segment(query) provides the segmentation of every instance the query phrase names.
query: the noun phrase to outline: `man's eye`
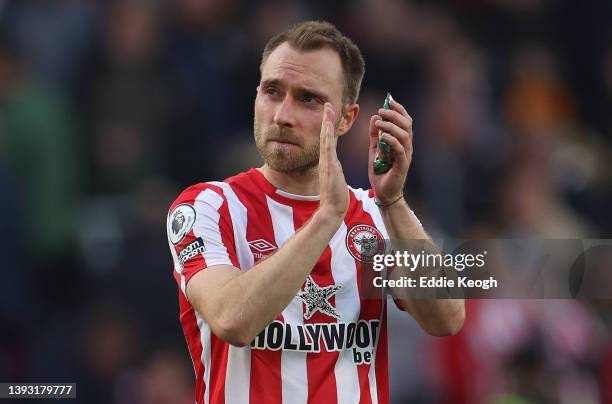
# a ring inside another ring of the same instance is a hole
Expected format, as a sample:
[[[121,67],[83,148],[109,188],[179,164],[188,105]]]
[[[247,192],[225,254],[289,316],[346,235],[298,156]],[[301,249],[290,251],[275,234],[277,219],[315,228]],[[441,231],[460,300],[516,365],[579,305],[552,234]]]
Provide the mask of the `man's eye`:
[[[313,103],[318,101],[316,97],[311,95],[306,95],[302,97],[302,101],[308,103]]]
[[[278,93],[278,92],[275,88],[269,87],[264,89],[264,93],[270,95],[277,95]]]

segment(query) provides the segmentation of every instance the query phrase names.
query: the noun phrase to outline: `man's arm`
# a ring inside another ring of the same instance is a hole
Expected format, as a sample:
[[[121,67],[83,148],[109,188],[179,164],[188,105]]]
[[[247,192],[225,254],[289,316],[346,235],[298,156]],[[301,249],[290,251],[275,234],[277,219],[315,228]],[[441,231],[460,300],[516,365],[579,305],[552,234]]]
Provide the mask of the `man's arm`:
[[[411,314],[426,332],[434,336],[447,336],[456,334],[462,327],[465,317],[464,299],[407,298],[409,288],[400,288],[399,291],[392,290],[402,308]],[[426,240],[424,248],[427,253],[440,253],[440,251],[431,240],[404,199],[387,207],[379,207],[380,212],[391,240]],[[431,268],[425,269],[432,272]]]
[[[251,268],[246,272],[240,272],[231,266],[221,265],[200,272],[192,277],[186,288],[187,297],[195,309],[203,316],[216,336],[236,346],[244,346],[249,344],[261,330],[282,312],[298,292],[331,239],[339,227],[348,208],[349,200],[348,190],[341,167],[336,154],[337,137],[333,127],[334,113],[330,104],[325,104],[320,139],[319,177],[320,197],[320,206],[307,223],[289,240],[271,256]]]
[[[264,327],[276,318],[292,300],[303,284],[340,223],[331,216],[326,217],[321,211],[317,211],[309,221],[282,247],[273,255],[254,266],[248,272],[240,272],[233,267],[221,265],[196,273],[187,286],[187,297],[196,310],[202,314],[211,327],[214,334],[236,346],[247,346]]]
[[[379,114],[371,117],[370,128],[369,178],[377,200],[385,206],[379,207],[380,212],[391,239],[396,240],[427,240],[430,247],[436,248],[422,227],[420,223],[402,196],[405,181],[412,157],[412,119],[401,104],[392,99],[390,103],[391,110],[379,110]],[[456,334],[462,327],[465,317],[465,307],[463,299],[413,299],[395,294],[402,307],[412,315],[425,331],[434,336],[444,336]],[[376,175],[373,171],[372,164],[376,156],[379,129],[385,132],[383,138],[391,147],[394,163],[389,171],[381,175]]]

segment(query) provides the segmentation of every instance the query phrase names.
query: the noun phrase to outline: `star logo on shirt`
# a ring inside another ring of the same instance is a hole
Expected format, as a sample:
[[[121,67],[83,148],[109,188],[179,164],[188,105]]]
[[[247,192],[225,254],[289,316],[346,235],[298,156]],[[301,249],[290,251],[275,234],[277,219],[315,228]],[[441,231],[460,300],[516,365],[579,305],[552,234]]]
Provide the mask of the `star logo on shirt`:
[[[304,288],[296,295],[306,304],[306,312],[303,317],[306,319],[310,319],[314,314],[317,311],[337,319],[341,319],[341,316],[328,300],[332,296],[343,287],[340,285],[331,285],[322,287],[315,283],[309,275],[306,281]]]

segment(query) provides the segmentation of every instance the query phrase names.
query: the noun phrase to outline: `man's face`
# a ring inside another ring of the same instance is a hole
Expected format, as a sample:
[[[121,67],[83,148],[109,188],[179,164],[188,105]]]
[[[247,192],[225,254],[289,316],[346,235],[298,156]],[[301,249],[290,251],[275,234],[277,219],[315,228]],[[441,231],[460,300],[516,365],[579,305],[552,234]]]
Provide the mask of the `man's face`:
[[[328,48],[313,51],[301,52],[294,49],[284,42],[271,53],[262,68],[262,75],[255,102],[254,130],[256,145],[266,164],[275,170],[281,172],[304,171],[317,166],[319,157],[319,141],[324,102],[330,102],[334,107],[338,120],[336,128],[341,117],[343,82],[343,76],[340,58],[334,51]]]

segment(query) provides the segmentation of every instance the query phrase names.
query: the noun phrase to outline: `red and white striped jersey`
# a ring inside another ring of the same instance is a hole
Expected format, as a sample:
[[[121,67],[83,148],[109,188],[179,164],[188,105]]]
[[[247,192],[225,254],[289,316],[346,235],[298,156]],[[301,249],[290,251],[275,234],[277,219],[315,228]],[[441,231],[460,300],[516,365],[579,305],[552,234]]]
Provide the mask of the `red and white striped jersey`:
[[[191,305],[185,295],[186,284],[198,272],[219,264],[232,265],[242,272],[247,270],[279,248],[310,218],[319,205],[318,197],[308,197],[289,194],[276,188],[255,168],[220,182],[199,183],[184,190],[170,208],[167,223],[168,239],[174,263],[174,276],[179,286],[180,319],[196,373],[195,396],[197,403],[292,403],[389,403],[388,378],[386,304],[380,293],[374,297],[366,292],[365,265],[374,254],[383,252],[388,235],[371,191],[350,188],[350,205],[343,222],[320,257],[302,288],[280,315],[261,332],[248,347],[235,347],[217,337],[204,319]]]

